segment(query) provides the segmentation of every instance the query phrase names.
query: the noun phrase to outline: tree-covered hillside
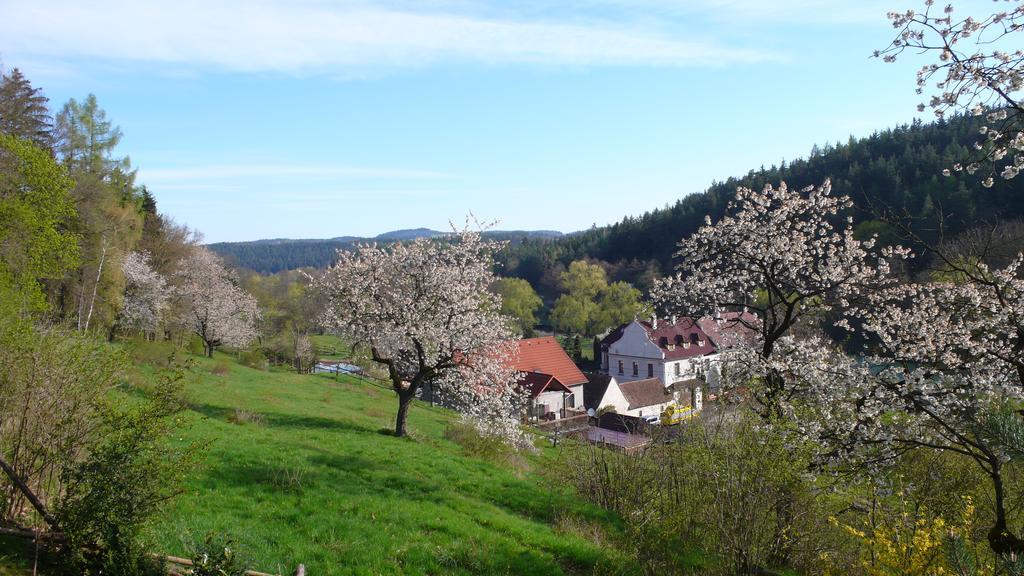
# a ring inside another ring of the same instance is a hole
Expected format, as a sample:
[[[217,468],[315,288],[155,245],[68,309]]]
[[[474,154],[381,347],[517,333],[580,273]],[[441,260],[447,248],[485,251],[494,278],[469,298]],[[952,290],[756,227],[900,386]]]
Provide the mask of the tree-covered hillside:
[[[940,214],[947,238],[981,223],[1024,216],[1024,182],[1019,180],[999,181],[991,188],[982,188],[979,177],[962,172],[944,176],[942,171],[970,157],[980,124],[979,119],[960,117],[929,124],[916,123],[878,132],[869,137],[812,149],[810,156],[787,164],[754,170],[744,176],[712,184],[706,191],[685,196],[670,207],[651,211],[639,216],[627,216],[614,225],[595,228],[555,240],[531,240],[509,248],[503,255],[503,274],[526,279],[543,291],[553,271],[584,257],[611,263],[613,275],[620,270],[624,278],[646,288],[645,277],[670,272],[677,241],[695,231],[709,214],[714,221],[721,217],[739,185],[757,189],[784,181],[792,187],[815,185],[830,177],[834,194],[850,195],[858,208],[851,214],[861,234],[878,233],[884,242],[893,232],[877,218],[879,213],[887,211],[910,217],[909,224],[928,240],[938,239]]]
[[[324,268],[333,263],[338,249],[352,246],[359,242],[382,242],[409,241],[422,237],[441,237],[450,233],[422,228],[407,230],[399,230],[384,233],[372,238],[345,236],[328,239],[305,239],[299,240],[283,239],[212,243],[208,246],[211,250],[220,255],[236,266],[264,274],[273,274],[283,271],[309,267]],[[489,231],[485,233],[488,238],[517,244],[525,239],[554,239],[562,236],[561,232],[541,230],[537,231]]]

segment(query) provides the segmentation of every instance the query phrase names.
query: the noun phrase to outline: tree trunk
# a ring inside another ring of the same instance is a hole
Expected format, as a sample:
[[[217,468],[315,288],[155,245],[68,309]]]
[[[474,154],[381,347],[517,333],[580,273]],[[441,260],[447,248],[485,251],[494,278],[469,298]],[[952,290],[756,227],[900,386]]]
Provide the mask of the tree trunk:
[[[101,241],[101,256],[98,267],[96,280],[94,284],[90,301],[88,312],[82,332],[87,332],[91,321],[91,317],[93,313],[98,290],[98,286],[102,277],[102,273],[105,261],[107,250],[107,242],[105,234]]]
[[[994,462],[990,473],[995,495],[995,506],[996,520],[988,535],[988,539],[991,549],[998,555],[1013,555],[1018,556],[1024,552],[1024,542],[1008,530],[1005,506],[1005,498],[1003,482],[1001,476],[1001,464]]]
[[[415,390],[411,385],[410,388],[404,391],[398,393],[399,397],[399,407],[396,419],[395,434],[396,437],[402,437],[406,436],[406,422],[409,408],[415,395]]]

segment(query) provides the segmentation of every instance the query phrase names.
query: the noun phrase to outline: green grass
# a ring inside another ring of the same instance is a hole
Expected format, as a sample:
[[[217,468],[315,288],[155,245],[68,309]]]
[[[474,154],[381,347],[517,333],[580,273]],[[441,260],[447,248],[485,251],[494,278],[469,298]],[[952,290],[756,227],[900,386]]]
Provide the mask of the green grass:
[[[408,418],[412,439],[396,438],[380,431],[392,427],[397,403],[392,392],[350,379],[253,370],[229,361],[230,373],[218,376],[211,371],[219,360],[197,359],[188,384],[190,426],[180,431],[180,438],[209,444],[200,467],[188,475],[187,490],[157,529],[159,552],[187,556],[190,542],[201,540],[208,531],[228,532],[259,570],[288,573],[301,561],[311,574],[539,574],[630,573],[632,565],[625,555],[579,534],[601,533],[613,540],[618,531],[616,520],[541,476],[545,457],[527,458],[527,470],[513,469],[464,455],[460,447],[442,436],[454,416],[448,411],[416,403]]]

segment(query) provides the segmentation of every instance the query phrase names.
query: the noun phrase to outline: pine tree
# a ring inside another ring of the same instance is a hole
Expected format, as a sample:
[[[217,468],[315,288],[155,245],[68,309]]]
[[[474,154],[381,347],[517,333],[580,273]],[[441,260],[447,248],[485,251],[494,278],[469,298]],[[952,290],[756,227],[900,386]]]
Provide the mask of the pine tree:
[[[29,141],[46,150],[53,150],[53,123],[47,106],[48,100],[42,93],[42,89],[33,87],[27,78],[16,67],[9,72],[0,76],[0,133],[9,134]]]

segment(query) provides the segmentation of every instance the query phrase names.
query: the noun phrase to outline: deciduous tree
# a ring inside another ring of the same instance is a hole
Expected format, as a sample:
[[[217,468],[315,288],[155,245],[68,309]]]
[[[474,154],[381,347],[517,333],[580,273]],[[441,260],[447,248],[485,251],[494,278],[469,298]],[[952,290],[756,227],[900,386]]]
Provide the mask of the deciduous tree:
[[[544,303],[527,280],[516,278],[500,278],[492,285],[491,290],[501,296],[501,309],[502,313],[517,320],[520,329],[525,336],[531,336],[537,323],[536,312]]]
[[[995,178],[1013,179],[1024,167],[1024,105],[1021,100],[1021,91],[1024,86],[1024,51],[1019,48],[1021,32],[1024,28],[1024,5],[1018,1],[996,2],[996,11],[976,17],[958,15],[952,4],[946,4],[940,13],[932,0],[925,0],[923,11],[890,12],[888,16],[898,35],[887,48],[874,53],[890,63],[907,53],[932,55],[934,60],[923,65],[917,73],[917,93],[934,90],[928,102],[919,104],[919,112],[929,107],[939,119],[959,112],[986,117],[987,123],[981,127],[975,156],[951,167],[955,171],[982,172],[982,186],[991,187]]]
[[[246,347],[257,335],[256,328],[259,312],[255,298],[240,288],[233,273],[224,267],[218,257],[205,248],[197,247],[181,264],[176,278],[177,296],[181,301],[185,316],[184,323],[203,341],[205,354],[211,358],[214,350],[223,345]]]
[[[733,385],[749,386],[760,416],[771,421],[786,417],[788,403],[797,391],[792,380],[771,358],[779,353],[778,345],[801,322],[837,307],[844,307],[867,290],[873,290],[888,282],[889,267],[885,257],[904,257],[905,251],[892,247],[879,254],[871,252],[874,240],[858,241],[848,220],[841,229],[833,224],[851,204],[849,198],[832,196],[829,181],[820,186],[791,191],[784,183],[777,188],[768,185],[761,191],[739,188],[726,216],[713,225],[708,217],[704,226],[678,244],[679,273],[660,282],[654,292],[655,299],[664,309],[688,316],[716,315],[721,311],[745,311],[749,314],[730,315],[723,323],[723,333],[734,329],[756,333],[755,341],[742,341],[726,358],[746,365],[734,374],[745,374],[746,381],[732,381]]]
[[[496,350],[513,335],[508,319],[501,315],[501,298],[487,289],[495,280],[492,270],[495,243],[484,241],[478,232],[464,230],[453,237],[434,240],[422,239],[386,246],[360,245],[353,251],[338,251],[338,261],[313,283],[325,302],[322,321],[325,326],[367,346],[374,361],[387,368],[392,388],[398,396],[399,404],[395,422],[395,435],[404,437],[409,408],[418,391],[426,385],[441,387],[449,397],[490,399],[500,395],[485,392],[502,390],[509,381],[496,375],[511,375],[509,364]]]
[[[119,325],[125,328],[150,333],[156,329],[167,307],[171,293],[166,278],[151,267],[148,252],[132,252],[125,259],[122,267],[126,282],[126,290],[118,320]]]

